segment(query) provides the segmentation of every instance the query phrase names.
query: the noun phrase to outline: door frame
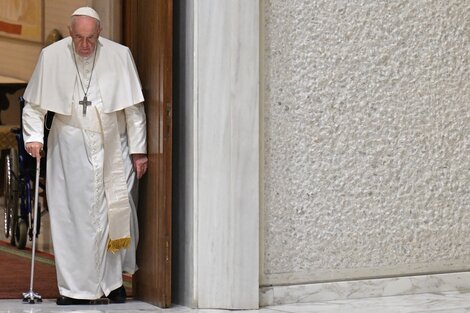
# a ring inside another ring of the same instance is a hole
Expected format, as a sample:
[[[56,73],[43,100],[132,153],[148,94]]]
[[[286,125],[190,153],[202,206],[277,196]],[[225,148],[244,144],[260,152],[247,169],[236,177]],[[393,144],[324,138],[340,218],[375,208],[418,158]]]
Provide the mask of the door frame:
[[[123,42],[131,49],[140,77],[144,94],[147,119],[148,153],[149,163],[147,175],[141,180],[139,208],[138,212],[141,235],[137,253],[137,262],[140,268],[133,278],[134,297],[161,307],[169,307],[172,299],[171,292],[172,249],[171,226],[172,135],[172,112],[173,108],[172,89],[173,0],[168,0],[123,0]]]

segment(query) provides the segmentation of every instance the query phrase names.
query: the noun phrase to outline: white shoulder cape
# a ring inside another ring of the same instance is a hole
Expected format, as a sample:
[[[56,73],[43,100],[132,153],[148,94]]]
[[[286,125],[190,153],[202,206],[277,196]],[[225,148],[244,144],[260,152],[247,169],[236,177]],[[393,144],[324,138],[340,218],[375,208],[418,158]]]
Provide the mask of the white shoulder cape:
[[[71,37],[67,37],[41,50],[38,62],[26,89],[24,95],[25,100],[46,110],[66,115],[71,115],[73,93],[77,74],[72,55],[73,51]],[[140,80],[130,50],[126,47],[100,36],[98,40],[99,53],[94,70],[98,78],[100,92],[103,104],[103,112],[108,113],[117,111],[144,101]]]

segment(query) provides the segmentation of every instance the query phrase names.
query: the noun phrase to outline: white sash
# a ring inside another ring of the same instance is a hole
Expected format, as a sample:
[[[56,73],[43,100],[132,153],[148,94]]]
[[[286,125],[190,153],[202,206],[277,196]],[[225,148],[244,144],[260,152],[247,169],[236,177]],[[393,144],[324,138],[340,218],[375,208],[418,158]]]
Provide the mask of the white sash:
[[[102,112],[97,108],[101,124],[103,134],[104,150],[104,166],[103,170],[104,182],[104,186],[108,207],[109,237],[108,246],[108,250],[114,253],[130,245],[130,218],[131,210],[122,155],[120,137],[118,126],[117,116],[115,112],[107,113]]]

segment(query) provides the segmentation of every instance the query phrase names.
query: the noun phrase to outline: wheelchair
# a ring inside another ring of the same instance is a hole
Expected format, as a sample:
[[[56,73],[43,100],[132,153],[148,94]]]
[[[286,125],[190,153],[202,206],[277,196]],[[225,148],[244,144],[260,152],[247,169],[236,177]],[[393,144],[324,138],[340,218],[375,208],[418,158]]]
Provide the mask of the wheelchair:
[[[9,152],[5,157],[4,166],[4,205],[5,237],[10,240],[10,244],[24,250],[28,237],[30,241],[33,239],[33,227],[36,222],[36,237],[40,234],[41,216],[47,212],[47,203],[45,195],[45,177],[46,157],[41,158],[41,168],[38,193],[43,199],[43,208],[41,208],[41,202],[38,200],[38,209],[37,220],[34,222],[34,203],[36,171],[36,159],[31,156],[25,151],[22,128],[22,120],[19,128],[13,128],[10,130],[15,136],[17,143],[17,147],[11,148]],[[21,113],[25,104],[24,99],[20,96]],[[47,137],[45,128],[45,143]],[[46,146],[43,150],[46,151]]]

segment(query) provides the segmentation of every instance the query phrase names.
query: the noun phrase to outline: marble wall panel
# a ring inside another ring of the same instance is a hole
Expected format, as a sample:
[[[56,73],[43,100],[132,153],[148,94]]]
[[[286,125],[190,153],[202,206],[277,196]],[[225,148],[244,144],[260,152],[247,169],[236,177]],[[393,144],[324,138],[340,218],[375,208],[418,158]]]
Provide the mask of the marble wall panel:
[[[195,72],[195,104],[197,108],[195,123],[196,187],[195,226],[196,298],[198,308],[258,308],[259,242],[258,238],[259,224],[259,61],[259,2],[250,0],[230,1],[200,0],[195,3],[195,53],[196,57]]]

